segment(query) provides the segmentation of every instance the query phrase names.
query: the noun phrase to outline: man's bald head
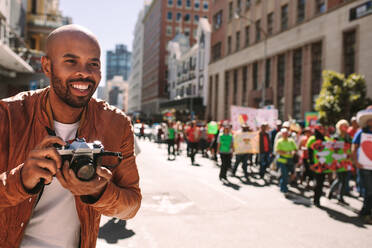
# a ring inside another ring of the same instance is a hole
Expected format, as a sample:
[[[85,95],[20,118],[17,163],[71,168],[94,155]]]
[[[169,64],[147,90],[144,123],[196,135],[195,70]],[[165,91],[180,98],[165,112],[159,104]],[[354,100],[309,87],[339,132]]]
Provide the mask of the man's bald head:
[[[90,41],[90,42],[95,43],[98,49],[100,50],[100,48],[98,40],[94,34],[91,31],[84,27],[79,25],[73,24],[69,24],[71,25],[66,25],[58,28],[51,32],[47,38],[46,47],[47,56],[49,57],[51,55],[54,48],[57,43],[59,43],[55,41],[61,41],[62,39],[62,42],[72,38]]]

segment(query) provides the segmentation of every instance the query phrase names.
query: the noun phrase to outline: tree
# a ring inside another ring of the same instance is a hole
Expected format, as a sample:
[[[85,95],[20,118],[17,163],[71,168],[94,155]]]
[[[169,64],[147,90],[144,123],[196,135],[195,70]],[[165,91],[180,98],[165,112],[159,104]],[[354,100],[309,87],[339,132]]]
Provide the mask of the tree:
[[[319,112],[320,122],[325,125],[334,125],[338,120],[343,119],[350,120],[352,116],[355,116],[358,111],[365,108],[372,101],[366,97],[367,93],[366,83],[364,76],[357,74],[352,74],[345,78],[344,74],[326,70],[327,71],[323,71],[323,82],[321,91],[316,103],[315,109]]]

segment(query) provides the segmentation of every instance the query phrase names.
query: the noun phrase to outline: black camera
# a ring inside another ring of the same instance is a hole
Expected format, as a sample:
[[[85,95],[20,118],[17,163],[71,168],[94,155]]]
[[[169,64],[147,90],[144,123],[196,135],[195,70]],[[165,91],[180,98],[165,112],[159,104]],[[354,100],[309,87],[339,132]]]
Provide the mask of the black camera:
[[[96,141],[92,143],[86,143],[85,138],[76,138],[72,143],[65,146],[56,147],[58,152],[62,158],[62,163],[69,160],[70,167],[74,172],[78,179],[84,181],[90,181],[95,177],[96,173],[96,169],[98,165],[105,166],[103,167],[113,168],[120,164],[122,160],[122,154],[119,152],[115,152],[105,151],[104,147],[100,141]],[[112,165],[102,165],[102,156],[112,156],[116,158],[117,162]]]

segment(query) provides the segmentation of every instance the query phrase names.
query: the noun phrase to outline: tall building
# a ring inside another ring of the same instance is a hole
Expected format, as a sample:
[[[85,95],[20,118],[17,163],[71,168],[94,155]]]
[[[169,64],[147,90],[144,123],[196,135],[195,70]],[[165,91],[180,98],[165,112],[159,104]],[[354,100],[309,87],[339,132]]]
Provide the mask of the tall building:
[[[141,111],[142,81],[143,58],[144,30],[143,19],[150,5],[149,3],[145,3],[144,8],[139,12],[133,35],[134,37],[132,47],[131,72],[129,79],[129,93],[128,112],[137,112]]]
[[[125,81],[127,81],[130,75],[131,65],[131,52],[129,51],[128,50],[126,45],[122,44],[117,44],[114,51],[107,51],[106,56],[106,80],[110,80],[114,78],[114,76],[122,76]]]
[[[168,86],[167,81],[168,75],[166,62],[167,60],[167,52],[166,48],[169,41],[173,39],[178,33],[182,33],[189,37],[191,47],[196,42],[196,38],[197,25],[201,17],[209,17],[210,0],[154,0],[151,5],[149,10],[146,14],[143,21],[144,25],[143,79],[142,92],[142,111],[148,115],[158,113],[160,104],[168,99]]]
[[[177,119],[187,121],[190,117],[194,117],[198,119],[205,119],[205,108],[208,103],[208,66],[210,54],[211,28],[207,18],[200,18],[196,34],[196,43],[190,48],[188,37],[182,34],[178,34],[173,40],[168,43],[167,52],[168,50],[168,85],[170,100],[160,104],[160,108],[161,112],[174,112]]]
[[[128,82],[124,80],[122,76],[114,76],[113,79],[107,81],[106,84],[106,92],[107,94],[105,98],[111,106],[112,105],[126,112],[128,111]]]
[[[290,116],[296,119],[303,119],[305,112],[314,110],[314,103],[320,92],[322,81],[322,70],[334,70],[348,75],[354,72],[365,75],[368,87],[368,96],[372,97],[372,70],[368,67],[372,59],[371,12],[372,0],[316,0],[312,1],[300,0],[215,0],[212,9],[213,27],[211,49],[211,62],[209,68],[210,103],[207,112],[214,120],[230,119],[230,106],[235,105],[255,107],[260,107],[266,105],[274,105],[279,111],[280,119],[286,119]]]

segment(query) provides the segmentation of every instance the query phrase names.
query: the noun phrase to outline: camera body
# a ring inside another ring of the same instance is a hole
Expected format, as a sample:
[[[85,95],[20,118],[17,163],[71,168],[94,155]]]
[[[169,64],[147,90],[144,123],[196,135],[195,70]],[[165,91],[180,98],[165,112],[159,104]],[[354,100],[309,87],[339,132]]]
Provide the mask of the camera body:
[[[113,152],[105,151],[104,147],[100,141],[95,141],[92,143],[86,143],[85,138],[77,138],[70,144],[63,146],[57,147],[57,150],[60,155],[62,159],[62,163],[69,160],[70,167],[74,172],[78,179],[82,181],[90,181],[95,177],[96,173],[96,169],[98,165],[111,168],[116,167],[122,161],[122,156],[120,152]],[[102,157],[105,156],[116,156],[118,160],[117,164],[113,165],[101,165]]]

